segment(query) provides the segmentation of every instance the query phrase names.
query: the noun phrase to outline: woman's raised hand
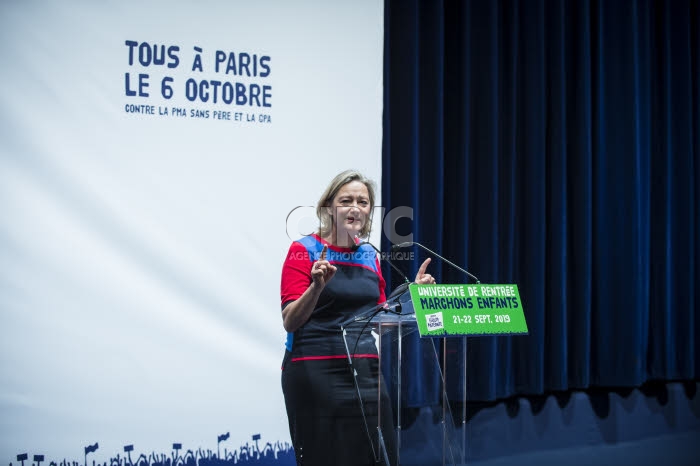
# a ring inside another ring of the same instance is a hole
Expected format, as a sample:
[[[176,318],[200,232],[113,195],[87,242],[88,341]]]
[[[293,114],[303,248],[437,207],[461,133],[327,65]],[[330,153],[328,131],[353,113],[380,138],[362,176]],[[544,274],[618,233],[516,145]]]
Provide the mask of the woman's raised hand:
[[[324,286],[332,279],[336,272],[337,268],[326,260],[327,255],[328,245],[324,245],[318,261],[313,264],[311,272],[313,282],[318,285]]]

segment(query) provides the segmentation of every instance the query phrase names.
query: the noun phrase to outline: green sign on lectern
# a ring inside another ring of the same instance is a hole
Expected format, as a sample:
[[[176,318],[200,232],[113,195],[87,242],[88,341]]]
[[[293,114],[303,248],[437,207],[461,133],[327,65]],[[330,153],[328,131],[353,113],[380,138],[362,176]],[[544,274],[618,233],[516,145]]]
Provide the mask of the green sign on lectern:
[[[458,284],[437,284],[427,285],[411,284],[409,288],[415,313],[417,324],[421,337],[434,337],[476,335],[508,335],[529,334],[517,285],[511,284],[478,284],[474,285]]]

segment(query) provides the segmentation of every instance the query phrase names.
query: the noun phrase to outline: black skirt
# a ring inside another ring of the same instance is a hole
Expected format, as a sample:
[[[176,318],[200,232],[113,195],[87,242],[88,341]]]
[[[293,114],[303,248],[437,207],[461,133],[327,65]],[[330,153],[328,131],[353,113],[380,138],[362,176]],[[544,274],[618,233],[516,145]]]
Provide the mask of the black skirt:
[[[341,466],[386,465],[383,450],[380,446],[378,428],[378,407],[381,406],[382,437],[391,465],[395,464],[394,422],[389,398],[385,389],[382,390],[381,403],[378,403],[378,358],[354,358],[353,367],[357,373],[357,386],[353,377],[353,371],[347,358],[292,361],[290,353],[285,351],[282,375],[282,383],[291,437],[298,465],[309,466]]]

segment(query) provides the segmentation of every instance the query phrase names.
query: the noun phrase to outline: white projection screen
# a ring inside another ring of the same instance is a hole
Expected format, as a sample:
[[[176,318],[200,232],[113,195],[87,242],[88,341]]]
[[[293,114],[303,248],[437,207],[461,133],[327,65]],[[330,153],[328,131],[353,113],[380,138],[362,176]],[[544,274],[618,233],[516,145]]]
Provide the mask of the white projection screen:
[[[0,461],[6,465],[167,464],[217,455],[231,464],[293,464],[284,453],[290,441],[280,381],[285,334],[281,324],[279,294],[281,266],[291,240],[315,228],[312,206],[331,178],[343,169],[356,168],[381,183],[383,1],[379,0],[327,1],[26,1],[0,1],[1,112],[0,149]]]

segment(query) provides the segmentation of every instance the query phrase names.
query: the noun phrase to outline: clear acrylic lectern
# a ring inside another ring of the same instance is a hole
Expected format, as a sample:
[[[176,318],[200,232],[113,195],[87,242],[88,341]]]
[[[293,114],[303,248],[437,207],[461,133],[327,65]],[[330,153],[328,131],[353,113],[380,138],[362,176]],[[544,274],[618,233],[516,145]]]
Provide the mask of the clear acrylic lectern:
[[[379,373],[372,387],[358,387],[358,397],[370,390],[377,390],[372,398],[380,403],[391,403],[392,419],[385,415],[376,417],[376,425],[367,425],[376,451],[378,464],[390,464],[396,466],[466,465],[468,441],[468,429],[466,413],[467,375],[467,336],[431,338],[420,338],[410,294],[394,292],[386,308],[355,317],[347,326],[360,327],[363,332],[373,332],[379,355]],[[380,406],[377,412],[386,413],[385,407]],[[384,392],[390,396],[379,396]]]

